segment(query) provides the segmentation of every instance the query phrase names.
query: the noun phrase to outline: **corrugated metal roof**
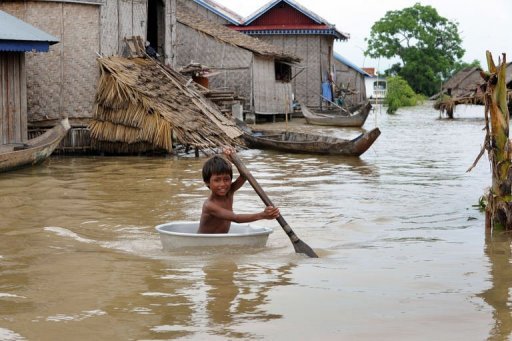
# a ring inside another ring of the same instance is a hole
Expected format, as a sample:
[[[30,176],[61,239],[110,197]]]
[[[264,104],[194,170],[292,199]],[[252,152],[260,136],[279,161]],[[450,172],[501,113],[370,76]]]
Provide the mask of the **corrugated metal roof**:
[[[366,72],[362,69],[357,66],[347,59],[336,52],[333,52],[334,58],[340,62],[350,67],[361,74],[365,76],[371,77],[371,75]]]
[[[58,38],[55,37],[9,14],[0,10],[0,51],[6,51],[21,52],[34,50],[37,51],[47,51],[49,45],[59,42]]]

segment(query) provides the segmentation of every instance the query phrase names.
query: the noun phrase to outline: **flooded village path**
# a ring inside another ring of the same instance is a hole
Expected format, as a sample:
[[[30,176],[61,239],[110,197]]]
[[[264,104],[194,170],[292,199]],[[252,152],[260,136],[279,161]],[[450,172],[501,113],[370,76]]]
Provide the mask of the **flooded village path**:
[[[205,158],[84,157],[55,157],[42,165],[0,175],[0,340],[223,340],[227,339],[302,340],[499,340],[509,338],[512,322],[508,305],[512,274],[508,236],[485,237],[483,214],[475,206],[490,181],[489,165],[485,159],[470,173],[465,172],[478,154],[483,138],[483,108],[458,108],[455,120],[441,119],[430,103],[389,115],[376,109],[365,124],[366,130],[378,125],[383,133],[373,147],[360,158],[283,154],[269,151],[247,150],[239,154],[299,237],[316,250],[321,258],[311,259],[294,253],[289,240],[275,221],[263,221],[258,224],[274,228],[266,248],[253,250],[229,249],[214,251],[163,252],[154,226],[172,220],[197,220],[207,189],[202,183],[200,170]],[[262,203],[247,183],[235,197],[235,212],[250,212],[261,209]],[[356,137],[359,129],[309,128],[342,137]]]

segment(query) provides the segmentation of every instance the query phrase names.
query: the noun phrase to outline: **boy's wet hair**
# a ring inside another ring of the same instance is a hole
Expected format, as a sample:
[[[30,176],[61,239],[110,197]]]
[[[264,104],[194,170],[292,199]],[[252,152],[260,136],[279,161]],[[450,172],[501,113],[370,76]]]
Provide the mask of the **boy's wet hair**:
[[[233,175],[233,171],[230,163],[223,157],[218,155],[215,155],[209,159],[204,163],[202,171],[202,176],[205,183],[209,182],[212,175],[223,174],[228,174],[232,180]]]

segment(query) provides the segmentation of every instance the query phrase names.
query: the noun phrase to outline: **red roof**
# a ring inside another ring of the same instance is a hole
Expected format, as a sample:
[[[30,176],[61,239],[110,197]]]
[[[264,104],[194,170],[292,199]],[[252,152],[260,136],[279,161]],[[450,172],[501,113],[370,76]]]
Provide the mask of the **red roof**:
[[[307,30],[321,30],[330,29],[330,27],[326,25],[309,25],[305,24],[301,25],[299,24],[291,25],[278,24],[274,25],[264,25],[252,26],[254,25],[242,27],[239,26],[229,25],[229,27],[235,30],[240,31],[266,30],[277,30],[281,29],[294,30],[306,29]]]

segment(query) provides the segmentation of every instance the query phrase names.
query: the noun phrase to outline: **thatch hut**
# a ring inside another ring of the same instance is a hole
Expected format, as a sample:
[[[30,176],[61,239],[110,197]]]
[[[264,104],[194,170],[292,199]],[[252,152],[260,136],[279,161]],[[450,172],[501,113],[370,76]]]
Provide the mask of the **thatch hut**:
[[[33,55],[39,52],[48,52],[49,46],[58,42],[57,38],[28,24],[9,14],[0,10],[0,144],[21,143],[26,141],[28,137],[27,128],[27,74],[26,53]]]
[[[483,99],[482,86],[485,82],[481,75],[482,69],[477,67],[467,67],[456,73],[443,84],[441,92],[433,96],[432,99],[437,99],[434,108],[447,113],[448,117],[453,118],[453,114],[457,105],[462,104],[470,104],[483,105]],[[512,63],[508,63],[506,70],[506,83],[508,91],[509,107],[512,106]]]
[[[178,2],[177,14],[176,67],[182,67],[194,62],[206,65],[212,70],[216,71],[216,75],[209,78],[209,86],[213,89],[232,89],[239,96],[246,100],[244,104],[246,110],[259,114],[291,113],[293,98],[291,66],[299,62],[300,58],[286,52],[282,49],[263,41],[232,30],[221,24],[207,20],[193,11],[182,2]]]
[[[68,115],[72,128],[65,143],[72,148],[86,148],[89,144],[87,126],[93,117],[94,103],[99,73],[97,60],[98,55],[121,55],[125,46],[125,37],[138,36],[146,38],[157,47],[165,60],[170,63],[172,55],[171,50],[173,11],[176,7],[175,0],[131,0],[127,1],[107,0],[27,0],[23,1],[0,1],[0,9],[60,39],[60,44],[51,46],[48,54],[27,54],[27,103],[28,125],[32,127],[50,127],[61,117]]]

